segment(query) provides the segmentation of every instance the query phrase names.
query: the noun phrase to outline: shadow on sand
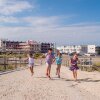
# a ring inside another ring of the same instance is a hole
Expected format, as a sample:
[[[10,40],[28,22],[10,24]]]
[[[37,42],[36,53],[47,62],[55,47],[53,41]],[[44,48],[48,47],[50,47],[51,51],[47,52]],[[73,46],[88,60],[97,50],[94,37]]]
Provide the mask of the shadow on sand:
[[[26,69],[14,69],[16,70],[12,70],[0,72],[0,76],[6,74],[18,71],[24,70]]]
[[[83,79],[78,79],[78,81],[85,82],[100,82],[100,80],[94,80],[90,78],[87,78]]]
[[[82,82],[100,82],[100,80],[94,80],[90,78],[85,78],[83,79],[78,79],[76,82],[81,83]],[[58,80],[65,81],[70,81],[75,82],[74,80],[70,79],[62,78],[53,77],[50,79],[54,81],[56,80],[60,81]],[[42,76],[44,77],[34,77],[37,78],[48,78],[46,77]]]

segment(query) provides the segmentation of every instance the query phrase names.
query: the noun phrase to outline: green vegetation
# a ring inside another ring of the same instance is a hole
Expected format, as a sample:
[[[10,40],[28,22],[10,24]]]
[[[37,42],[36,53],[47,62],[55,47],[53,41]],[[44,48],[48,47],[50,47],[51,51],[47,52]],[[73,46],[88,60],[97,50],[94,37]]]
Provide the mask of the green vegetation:
[[[9,64],[5,66],[4,65],[0,65],[0,71],[4,71],[13,70],[17,68],[18,67],[26,67],[28,65],[24,63],[18,64],[14,64],[16,63],[12,64]],[[5,67],[6,67],[6,68],[5,69]]]
[[[5,71],[4,66],[0,66],[0,71]]]
[[[5,58],[3,57],[10,58],[15,58],[13,57],[20,58],[26,58],[27,57],[27,53],[25,54],[15,54],[5,53],[7,54],[2,54],[1,53],[0,58]],[[46,58],[44,57],[46,56],[41,53],[35,53],[34,56],[35,59],[42,58]]]
[[[1,53],[0,58],[6,57],[7,58],[13,58],[15,57],[20,58],[18,57],[22,58],[27,57],[27,54],[15,54],[5,53],[7,54],[2,54]]]
[[[99,67],[100,67],[100,62],[98,62],[93,65]]]
[[[93,70],[98,71],[100,72],[100,62],[96,63],[93,65]]]
[[[8,65],[7,67],[6,65],[6,70],[4,66],[0,66],[0,71],[12,70],[14,70],[16,68],[12,65]]]
[[[21,59],[21,58],[26,58],[27,57],[27,53],[26,54],[10,54],[10,53],[1,54],[0,57],[2,60],[5,60],[5,64],[4,61],[3,62],[2,61],[0,66],[0,71],[7,71],[7,70],[13,70],[16,69],[16,67],[24,67],[25,66],[26,67],[27,63],[20,60],[20,61],[12,61],[10,62],[10,61],[6,61],[6,60],[8,60],[8,58],[20,58]],[[34,56],[35,59],[39,59],[39,58],[45,58],[45,56],[42,53],[35,53]],[[7,65],[6,65],[7,62]],[[16,59],[15,59],[16,60]],[[21,61],[21,62],[20,61]],[[3,65],[4,64],[4,65]]]
[[[43,54],[41,53],[35,53],[34,55],[34,59],[43,58]]]
[[[88,67],[90,66],[84,66],[78,65],[82,71],[86,71],[90,72],[95,71],[99,71],[100,73],[100,62],[93,64],[93,66]]]
[[[45,55],[42,55],[42,58],[45,58]]]

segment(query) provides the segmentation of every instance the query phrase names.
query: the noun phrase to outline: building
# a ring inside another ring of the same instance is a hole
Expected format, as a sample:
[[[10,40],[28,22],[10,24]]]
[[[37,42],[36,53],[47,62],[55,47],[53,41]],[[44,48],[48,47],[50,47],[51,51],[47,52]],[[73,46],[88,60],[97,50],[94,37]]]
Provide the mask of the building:
[[[95,54],[96,52],[96,46],[94,45],[87,45],[87,53],[91,54]]]
[[[96,46],[94,45],[81,45],[81,50],[84,55],[84,53],[91,54],[95,54],[96,52]]]
[[[53,48],[54,50],[54,44],[52,43],[41,43],[41,53],[47,53],[47,52],[49,48]]]
[[[28,40],[27,42],[20,43],[19,46],[22,51],[32,52],[33,53],[40,52],[41,50],[41,44],[37,42],[32,40]]]
[[[45,53],[47,52],[49,48],[53,48],[54,50],[54,44],[52,43],[40,43],[36,41],[31,40],[25,41],[27,42],[17,41],[10,41],[2,39],[1,41],[0,39],[0,51],[3,52],[5,51],[10,52],[21,53],[30,52],[34,53],[38,52]]]
[[[0,48],[1,52],[6,52],[4,51],[11,52],[19,53],[32,52],[40,52],[41,51],[41,47],[40,43],[39,43],[35,41],[29,40],[26,42],[12,41],[4,40],[0,40]]]
[[[57,47],[58,51],[59,49],[61,53],[65,53],[70,54],[75,52],[79,54],[86,54],[84,53],[95,54],[96,53],[96,49],[95,51],[96,46],[94,45],[80,45],[76,46],[78,45],[74,45],[72,46],[65,46]]]
[[[2,39],[4,40],[0,40],[0,48],[2,52],[9,51],[9,52],[12,51],[16,51],[17,50],[19,46],[19,42],[17,41],[12,41],[6,40]]]
[[[58,51],[59,49],[61,53],[65,53],[70,54],[76,52],[77,53],[81,53],[81,46],[78,46],[74,45],[72,46],[65,46],[57,47]]]
[[[81,45],[81,54],[87,53],[88,52],[87,45]]]
[[[97,46],[96,49],[96,54],[99,55],[100,55],[100,46]]]

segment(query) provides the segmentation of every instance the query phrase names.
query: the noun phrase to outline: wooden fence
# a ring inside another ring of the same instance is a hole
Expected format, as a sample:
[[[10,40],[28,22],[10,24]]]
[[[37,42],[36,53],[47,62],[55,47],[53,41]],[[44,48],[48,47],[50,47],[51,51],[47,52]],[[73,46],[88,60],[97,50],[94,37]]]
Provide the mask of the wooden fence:
[[[0,71],[3,71],[15,69],[19,67],[26,67],[28,63],[29,62],[25,61],[25,58],[19,58],[15,57],[11,58],[6,57],[2,57],[1,59],[0,57]],[[80,64],[79,65],[81,70],[87,69],[88,68],[92,68],[94,61],[91,57],[80,57],[79,60],[80,60]],[[70,58],[66,57],[63,57],[63,60],[62,65],[69,67],[71,66],[70,63]],[[40,65],[45,64],[45,60],[44,59],[46,58],[41,59],[43,58],[39,59],[35,59],[35,64]]]
[[[18,68],[23,67],[27,67],[28,63],[29,62],[24,59],[26,58],[15,58],[17,57],[12,58],[2,57],[4,58],[0,58],[0,71],[12,70]],[[41,65],[45,63],[45,60],[43,59],[35,59],[35,65]]]
[[[90,57],[81,57],[79,58],[80,62],[78,65],[80,68],[82,70],[90,68],[92,68],[92,67],[94,63],[93,59]],[[62,64],[67,67],[70,67],[71,66],[70,62],[70,58],[66,58],[68,59],[63,59]]]
[[[0,58],[0,70],[2,71],[3,70],[4,71],[8,69],[14,69],[18,67],[20,67],[24,65],[26,66],[27,62],[20,58],[15,58],[17,57],[13,58],[9,58],[5,57],[4,58]]]

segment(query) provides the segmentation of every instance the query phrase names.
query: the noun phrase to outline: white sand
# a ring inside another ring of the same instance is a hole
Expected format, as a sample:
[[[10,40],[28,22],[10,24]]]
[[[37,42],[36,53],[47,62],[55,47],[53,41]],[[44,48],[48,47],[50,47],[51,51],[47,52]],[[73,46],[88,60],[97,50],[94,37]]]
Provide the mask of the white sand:
[[[79,82],[74,82],[72,79],[72,73],[66,67],[62,67],[61,72],[61,79],[58,79],[56,75],[55,76],[55,71],[56,67],[54,64],[52,67],[52,75],[51,75],[53,79],[51,80],[47,79],[45,75],[45,66],[39,66],[35,67],[35,73],[33,77],[31,77],[31,76],[28,69],[14,72],[8,74],[2,75],[0,77],[0,100],[100,100],[100,73],[98,72],[83,72],[79,71],[79,79],[81,79],[81,81]]]

